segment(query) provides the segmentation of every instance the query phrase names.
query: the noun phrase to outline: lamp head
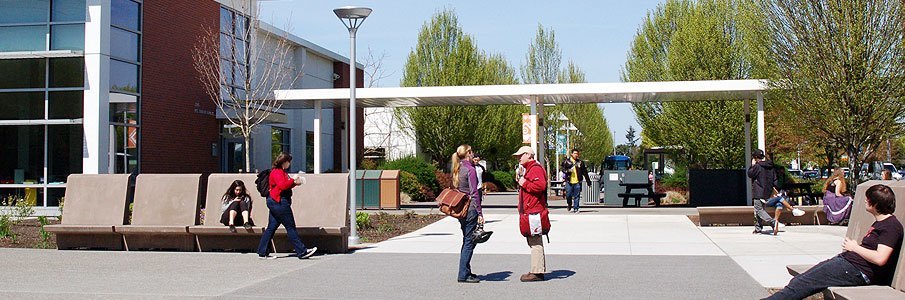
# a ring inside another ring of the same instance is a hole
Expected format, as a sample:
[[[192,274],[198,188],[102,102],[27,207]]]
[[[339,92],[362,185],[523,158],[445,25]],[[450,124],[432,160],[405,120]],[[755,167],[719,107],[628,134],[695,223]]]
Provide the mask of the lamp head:
[[[363,22],[365,18],[367,18],[373,9],[365,7],[345,6],[333,10],[336,15],[350,31],[358,29]]]

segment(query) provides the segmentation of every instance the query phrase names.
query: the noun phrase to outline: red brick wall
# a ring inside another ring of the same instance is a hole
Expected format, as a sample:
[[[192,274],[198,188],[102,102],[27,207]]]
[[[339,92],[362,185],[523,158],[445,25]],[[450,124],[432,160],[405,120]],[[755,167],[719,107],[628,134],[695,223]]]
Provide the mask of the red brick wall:
[[[219,122],[210,113],[216,112],[216,108],[201,84],[192,63],[192,50],[204,25],[213,30],[219,29],[219,4],[212,0],[156,0],[144,2],[143,19],[143,53],[141,116],[141,158],[140,167],[142,173],[207,173],[219,171],[219,158],[212,155],[212,144],[219,142]]]
[[[364,126],[364,109],[359,107],[356,110],[356,138],[357,142],[356,147],[357,166],[360,166],[361,159],[363,154]],[[342,62],[334,62],[334,73],[339,74],[340,78],[334,81],[334,88],[350,88],[349,64]],[[343,153],[342,149],[341,136],[337,135],[334,138],[333,152],[334,154],[334,164],[333,168],[337,170],[341,170]],[[346,116],[341,116],[341,111],[338,109],[334,109],[334,133],[342,133],[343,128],[340,120]],[[363,82],[364,74],[362,69],[356,69],[356,88],[363,88]]]

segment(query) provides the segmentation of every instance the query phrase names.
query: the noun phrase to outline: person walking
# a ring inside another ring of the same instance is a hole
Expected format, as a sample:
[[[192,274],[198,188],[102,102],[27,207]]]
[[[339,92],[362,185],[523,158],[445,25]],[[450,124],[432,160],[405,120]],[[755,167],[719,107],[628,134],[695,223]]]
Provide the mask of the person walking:
[[[540,164],[534,159],[535,154],[532,148],[528,146],[522,146],[513,154],[519,161],[520,168],[517,173],[517,182],[519,189],[519,213],[535,214],[539,214],[547,209],[546,192],[547,183],[546,172]],[[543,239],[541,235],[530,235],[526,237],[528,245],[531,249],[531,268],[529,273],[521,275],[520,281],[524,282],[543,281],[545,278],[546,269]]]
[[[764,150],[756,149],[752,153],[752,162],[747,171],[747,175],[752,181],[752,202],[754,207],[755,227],[753,234],[762,233],[764,224],[771,226],[773,235],[778,234],[780,224],[778,220],[774,219],[764,208],[767,203],[767,199],[770,199],[776,185],[776,176],[773,163],[765,158]]]
[[[579,212],[581,193],[581,182],[583,178],[589,187],[590,189],[591,183],[585,163],[580,158],[580,150],[576,149],[571,149],[570,158],[563,161],[560,166],[560,170],[564,175],[564,189],[566,194],[567,208],[570,212],[575,213]]]
[[[474,232],[479,224],[484,225],[484,219],[482,214],[481,197],[477,189],[478,178],[473,161],[473,152],[471,146],[463,144],[459,146],[451,158],[452,174],[452,181],[453,185],[458,191],[466,194],[469,198],[470,202],[466,216],[459,219],[461,229],[463,236],[463,242],[461,247],[457,281],[461,283],[478,283],[481,281],[476,274],[472,273],[471,264],[470,264],[477,242],[474,238]]]
[[[832,286],[890,285],[895,271],[896,259],[900,253],[903,241],[903,226],[893,214],[896,208],[896,197],[891,188],[885,185],[879,184],[869,187],[865,194],[865,210],[874,217],[875,221],[862,239],[860,244],[854,240],[846,238],[842,244],[842,252],[836,256],[820,263],[794,278],[783,289],[765,299],[802,299]]]
[[[302,184],[304,179],[300,176],[291,177],[286,173],[291,165],[292,157],[289,153],[283,152],[273,161],[273,166],[269,176],[269,193],[266,200],[266,203],[269,210],[269,217],[268,224],[261,238],[257,251],[259,258],[264,259],[271,259],[275,257],[269,255],[269,248],[270,242],[278,226],[282,225],[286,229],[289,240],[293,246],[299,259],[306,259],[313,255],[316,251],[318,247],[313,247],[309,249],[303,244],[298,235],[294,215],[291,208],[292,198],[292,193],[291,189]]]

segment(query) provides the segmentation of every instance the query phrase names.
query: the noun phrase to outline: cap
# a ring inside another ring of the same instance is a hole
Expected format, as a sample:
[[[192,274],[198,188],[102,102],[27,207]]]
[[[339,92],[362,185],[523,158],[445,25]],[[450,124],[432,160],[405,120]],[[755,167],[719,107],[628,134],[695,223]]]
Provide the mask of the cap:
[[[756,149],[752,151],[752,157],[756,158],[757,159],[761,159],[765,158],[765,155],[763,150],[759,149]]]
[[[533,155],[535,154],[533,148],[529,146],[521,146],[516,152],[511,155],[516,156],[520,156],[525,153],[528,153]]]

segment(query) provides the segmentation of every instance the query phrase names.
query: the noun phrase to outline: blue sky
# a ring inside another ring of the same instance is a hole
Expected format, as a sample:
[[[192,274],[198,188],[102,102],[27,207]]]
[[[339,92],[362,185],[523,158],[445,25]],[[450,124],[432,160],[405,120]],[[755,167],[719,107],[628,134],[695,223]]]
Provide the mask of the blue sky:
[[[538,24],[553,28],[563,56],[563,63],[572,60],[584,71],[588,82],[617,82],[631,41],[646,13],[657,6],[660,1],[643,0],[629,1],[599,0],[595,1],[466,1],[393,0],[375,1],[362,0],[355,2],[333,1],[272,0],[261,3],[261,15],[263,20],[342,55],[349,56],[348,32],[332,12],[333,8],[350,5],[371,7],[374,11],[357,33],[358,61],[366,56],[368,47],[376,54],[387,53],[384,64],[390,76],[380,82],[380,86],[398,86],[406,57],[416,43],[418,30],[438,10],[449,8],[455,11],[464,30],[475,38],[478,47],[489,53],[501,53],[516,67],[523,63],[528,46],[534,38]],[[639,128],[629,104],[603,104],[610,129],[616,132],[616,144],[625,143],[625,132],[629,125]]]

